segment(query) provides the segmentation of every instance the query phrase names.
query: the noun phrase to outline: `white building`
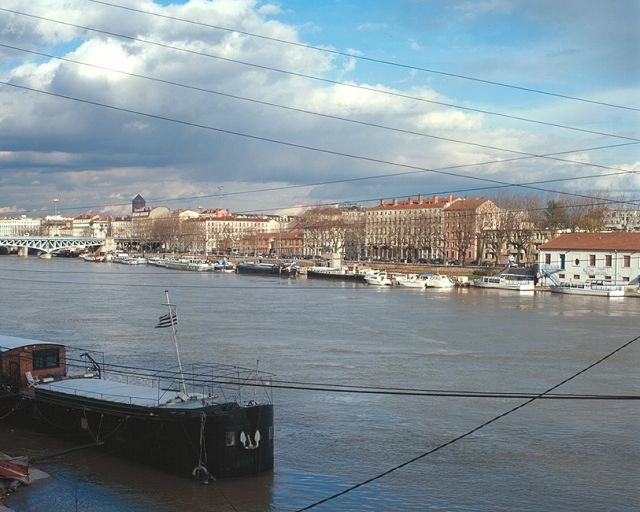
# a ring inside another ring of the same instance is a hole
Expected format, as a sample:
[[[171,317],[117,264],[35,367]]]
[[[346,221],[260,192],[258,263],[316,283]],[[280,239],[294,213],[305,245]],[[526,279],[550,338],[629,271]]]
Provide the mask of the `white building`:
[[[539,262],[541,270],[552,273],[562,282],[584,282],[588,280],[600,280],[624,283],[628,285],[638,284],[640,277],[640,232],[599,232],[595,233],[569,233],[563,234],[544,244],[540,247]]]
[[[109,218],[90,214],[85,214],[74,218],[72,222],[73,236],[78,237],[85,237],[106,238],[109,228],[110,223]]]
[[[31,218],[24,215],[17,217],[7,217],[0,219],[0,236],[4,237],[11,236],[19,236],[38,235],[40,231],[42,219],[38,218]]]

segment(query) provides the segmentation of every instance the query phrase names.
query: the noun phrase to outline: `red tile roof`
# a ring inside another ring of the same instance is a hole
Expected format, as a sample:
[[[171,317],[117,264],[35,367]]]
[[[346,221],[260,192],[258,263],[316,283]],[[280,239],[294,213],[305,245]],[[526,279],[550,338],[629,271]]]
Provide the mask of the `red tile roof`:
[[[541,246],[539,250],[551,250],[555,249],[568,250],[597,250],[640,251],[640,232],[597,232],[595,233],[569,233],[561,235]]]
[[[485,198],[466,198],[452,203],[447,209],[448,211],[455,210],[474,210],[489,200]]]

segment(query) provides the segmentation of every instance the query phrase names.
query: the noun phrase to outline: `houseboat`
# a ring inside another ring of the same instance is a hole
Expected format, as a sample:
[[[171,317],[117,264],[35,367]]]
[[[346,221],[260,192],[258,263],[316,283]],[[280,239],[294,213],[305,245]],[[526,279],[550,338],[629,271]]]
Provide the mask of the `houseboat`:
[[[59,343],[0,335],[0,419],[55,435],[70,438],[79,444],[94,443],[114,453],[162,468],[174,473],[207,481],[211,478],[243,476],[271,470],[274,462],[273,415],[269,374],[255,370],[223,365],[193,364],[187,373],[182,370],[141,368],[106,363],[102,353],[76,349]]]

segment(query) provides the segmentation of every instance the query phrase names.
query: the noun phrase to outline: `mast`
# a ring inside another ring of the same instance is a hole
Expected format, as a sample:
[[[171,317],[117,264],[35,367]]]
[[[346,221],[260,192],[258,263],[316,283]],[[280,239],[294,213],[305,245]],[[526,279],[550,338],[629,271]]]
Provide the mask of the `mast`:
[[[165,289],[166,300],[166,304],[165,304],[168,308],[168,314],[171,324],[175,349],[180,373],[180,380],[182,388],[182,392],[187,396],[186,386],[182,364],[179,349],[177,338],[177,332],[176,328],[177,318],[176,312],[177,308],[176,306],[170,303],[169,296],[169,291]]]

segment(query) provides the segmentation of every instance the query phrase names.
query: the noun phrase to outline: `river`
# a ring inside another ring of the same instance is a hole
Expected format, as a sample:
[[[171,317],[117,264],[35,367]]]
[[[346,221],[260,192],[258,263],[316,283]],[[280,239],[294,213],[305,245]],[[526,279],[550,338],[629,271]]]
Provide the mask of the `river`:
[[[449,291],[372,287],[315,280],[171,271],[154,267],[88,263],[77,259],[0,256],[0,333],[104,351],[108,359],[149,366],[173,364],[175,353],[169,331],[154,329],[167,288],[178,307],[180,351],[185,361],[233,363],[274,373],[279,380],[378,387],[539,393],[564,380],[640,334],[638,298],[610,299],[460,288]],[[274,473],[249,478],[217,481],[207,486],[104,454],[96,449],[75,452],[40,464],[51,477],[15,494],[8,503],[17,511],[175,511],[293,511],[365,481],[455,438],[526,400],[516,399],[391,396],[278,389],[274,391],[276,452]],[[640,509],[640,471],[640,401],[538,400],[451,445],[313,509],[320,511],[591,511]],[[640,395],[640,340],[556,390],[558,393]],[[35,455],[63,450],[70,445],[48,436],[0,427],[0,451]]]

